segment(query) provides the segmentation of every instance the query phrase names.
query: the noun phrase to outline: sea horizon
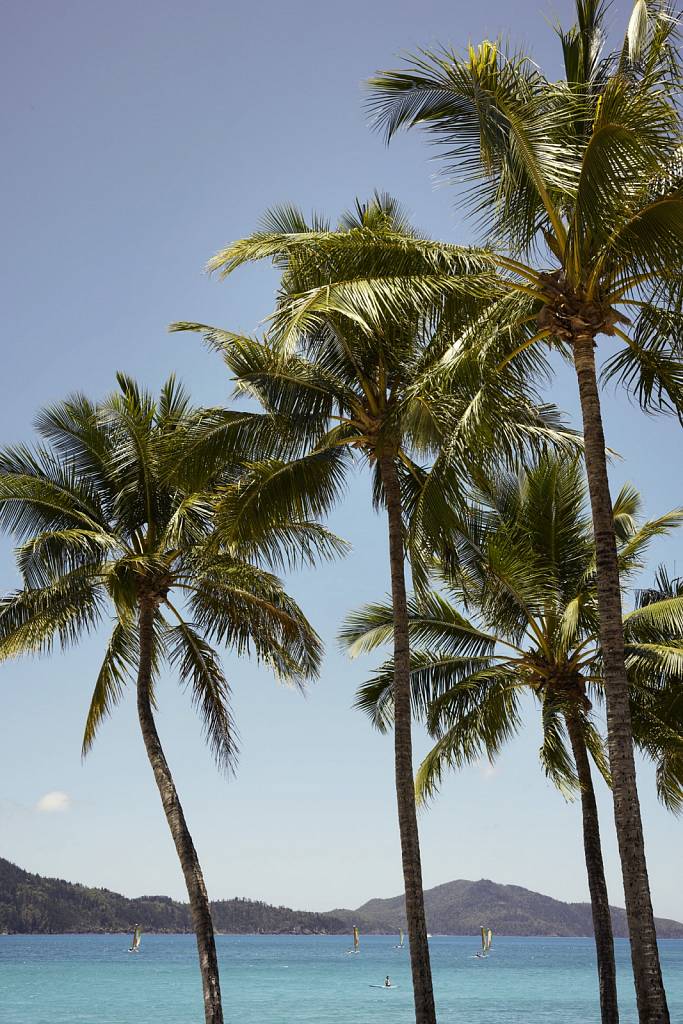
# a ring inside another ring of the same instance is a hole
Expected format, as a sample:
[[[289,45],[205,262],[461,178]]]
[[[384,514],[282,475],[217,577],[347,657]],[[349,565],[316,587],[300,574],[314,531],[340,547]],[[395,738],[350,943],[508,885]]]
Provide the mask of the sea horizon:
[[[336,932],[326,931],[227,931],[214,929],[215,936],[234,937],[261,937],[316,938],[339,938],[352,933],[341,931]],[[128,935],[132,929],[115,929],[117,930],[65,931],[0,931],[0,937],[6,938],[21,937],[75,937]],[[570,935],[534,933],[523,934],[500,931],[495,933],[499,939],[560,939],[564,940],[593,939],[593,934]],[[429,938],[471,939],[477,937],[478,932],[429,932]],[[144,934],[150,936],[179,936],[194,935],[193,929],[175,930],[145,929]],[[399,935],[397,930],[378,931],[369,930],[362,933],[367,937],[384,938]],[[657,940],[661,942],[683,942],[683,936],[675,936]],[[615,941],[628,942],[625,937],[617,936]],[[408,945],[407,934],[404,942]]]

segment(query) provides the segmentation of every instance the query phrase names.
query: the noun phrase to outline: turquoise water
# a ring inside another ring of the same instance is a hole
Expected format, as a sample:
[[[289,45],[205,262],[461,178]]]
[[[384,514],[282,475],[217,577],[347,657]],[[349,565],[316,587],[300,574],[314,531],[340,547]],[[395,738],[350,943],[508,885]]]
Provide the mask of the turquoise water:
[[[0,936],[0,1024],[201,1024],[203,1017],[195,946],[193,936],[144,936],[140,955],[127,954],[128,936]],[[364,937],[360,955],[346,955],[348,940],[338,936],[218,936],[226,1021],[244,1024],[410,1024],[412,1007],[408,953],[394,949],[395,938],[382,936]],[[588,1024],[599,1021],[592,940],[587,939],[497,938],[489,959],[474,959],[477,937],[434,937],[430,943],[440,1024]],[[683,941],[663,941],[661,949],[673,1023],[683,1021]],[[626,943],[618,939],[623,1024],[634,1024],[637,1020],[628,969]],[[384,991],[369,987],[381,983],[388,972],[398,988]]]

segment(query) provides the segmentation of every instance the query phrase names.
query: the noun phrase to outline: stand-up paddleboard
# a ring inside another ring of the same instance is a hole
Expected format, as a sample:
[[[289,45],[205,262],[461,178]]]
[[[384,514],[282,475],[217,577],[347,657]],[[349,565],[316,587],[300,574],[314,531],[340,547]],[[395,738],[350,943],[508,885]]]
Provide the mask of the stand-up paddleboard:
[[[400,986],[392,984],[388,986],[384,985],[370,984],[369,987],[376,989],[396,989]]]

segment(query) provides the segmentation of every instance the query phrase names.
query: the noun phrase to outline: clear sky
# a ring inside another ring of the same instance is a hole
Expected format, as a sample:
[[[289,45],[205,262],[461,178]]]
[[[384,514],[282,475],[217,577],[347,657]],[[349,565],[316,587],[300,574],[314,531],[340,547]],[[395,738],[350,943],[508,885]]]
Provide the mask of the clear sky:
[[[248,332],[271,310],[275,277],[267,267],[244,270],[224,284],[203,275],[203,264],[221,245],[252,231],[265,207],[287,200],[334,215],[377,187],[398,195],[424,230],[451,241],[471,238],[447,188],[436,188],[428,144],[416,134],[387,147],[367,129],[361,82],[377,69],[396,65],[399,53],[438,43],[458,45],[503,33],[532,48],[539,63],[554,66],[558,50],[549,22],[570,15],[569,0],[494,0],[481,4],[396,0],[219,2],[64,0],[59,5],[29,0],[6,6],[0,65],[2,249],[4,393],[0,409],[0,442],[30,441],[37,408],[80,388],[95,398],[110,390],[120,368],[155,388],[174,369],[200,404],[228,401],[228,376],[193,336],[166,334],[169,321],[193,318]],[[396,895],[402,887],[392,784],[391,739],[377,736],[351,707],[355,690],[375,660],[350,662],[336,649],[335,631],[348,608],[383,595],[388,584],[384,523],[370,512],[367,481],[359,473],[332,524],[355,548],[346,561],[295,577],[290,584],[329,646],[321,678],[306,699],[275,684],[266,671],[228,657],[242,748],[238,776],[228,782],[216,774],[187,699],[170,676],[161,687],[159,723],[213,897],[247,896],[307,909],[357,905],[369,897]],[[131,698],[115,711],[85,764],[79,759],[81,732],[104,638],[98,635],[74,652],[0,667],[0,853],[28,869],[125,892],[184,896],[182,879],[138,731]],[[522,885],[568,900],[587,900],[578,806],[565,803],[538,769],[539,723],[530,708],[529,726],[493,768],[478,765],[449,779],[440,798],[421,820],[425,885],[479,876]],[[611,470],[614,484],[631,479],[646,495],[648,512],[656,514],[681,504],[680,427],[661,419],[648,419],[611,391],[605,396],[608,442],[624,456]],[[655,911],[683,920],[683,894],[672,866],[680,862],[681,824],[656,803],[651,769],[642,769],[641,788]],[[601,793],[601,809],[611,897],[623,902],[608,797]],[[575,416],[577,404],[572,379],[564,372],[551,397]],[[652,562],[681,560],[677,537],[652,549]],[[15,585],[10,544],[3,539],[0,554],[3,588]],[[617,0],[612,15],[624,25],[631,0]],[[427,749],[424,736],[417,735],[417,756]]]

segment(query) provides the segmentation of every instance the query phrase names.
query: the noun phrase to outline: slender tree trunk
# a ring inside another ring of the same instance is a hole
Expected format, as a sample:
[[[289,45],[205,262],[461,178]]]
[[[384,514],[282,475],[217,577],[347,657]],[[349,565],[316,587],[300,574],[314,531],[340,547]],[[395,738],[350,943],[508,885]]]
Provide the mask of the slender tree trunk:
[[[610,909],[602,855],[598,813],[588,754],[580,722],[570,713],[565,718],[580,786],[584,849],[590,895],[597,959],[602,1024],[618,1024],[619,1019],[613,934]]]
[[[415,1006],[416,1024],[436,1024],[436,1017],[424,905],[419,838],[415,798],[412,754],[409,633],[404,566],[404,556],[400,485],[394,459],[389,455],[382,455],[380,469],[387,505],[394,632],[394,681],[393,686],[394,708],[395,776],[405,894],[405,899]]]
[[[154,607],[153,601],[145,599],[140,601],[139,612],[140,656],[137,685],[137,702],[139,721],[148,757],[153,770],[170,831],[172,835],[185,879],[196,938],[202,979],[205,1017],[206,1024],[223,1024],[218,964],[209,901],[199,861],[184,815],[168,764],[157,732],[152,710],[150,689],[151,677]]]
[[[624,649],[620,582],[607,469],[605,443],[596,375],[593,337],[589,335],[575,335],[573,347],[582,413],[586,464],[596,548],[598,605],[606,698],[608,747],[613,784],[614,813],[622,870],[638,1011],[641,1024],[667,1024],[670,1020],[662,978],[650,892],[637,787]]]

